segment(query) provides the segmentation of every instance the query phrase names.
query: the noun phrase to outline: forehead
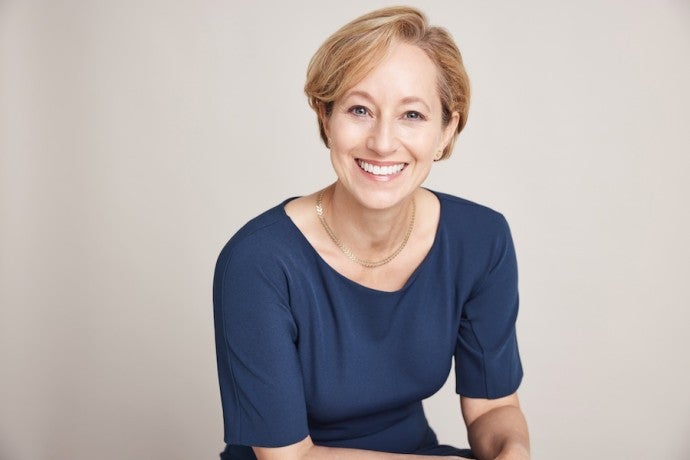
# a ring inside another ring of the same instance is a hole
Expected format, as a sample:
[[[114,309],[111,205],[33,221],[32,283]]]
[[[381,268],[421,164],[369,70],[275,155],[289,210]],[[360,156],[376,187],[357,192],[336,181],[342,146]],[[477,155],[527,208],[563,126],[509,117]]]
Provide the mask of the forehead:
[[[365,92],[376,98],[391,99],[424,98],[430,105],[436,101],[440,106],[440,99],[438,91],[438,71],[435,64],[422,49],[417,46],[405,43],[400,43],[392,46],[382,60],[360,81],[344,94],[345,98],[352,93]]]

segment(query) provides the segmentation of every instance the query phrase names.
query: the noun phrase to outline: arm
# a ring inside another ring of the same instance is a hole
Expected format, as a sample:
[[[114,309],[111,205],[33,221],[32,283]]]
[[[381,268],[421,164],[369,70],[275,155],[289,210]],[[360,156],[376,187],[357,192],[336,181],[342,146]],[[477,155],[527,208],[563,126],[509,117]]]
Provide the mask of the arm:
[[[442,459],[448,460],[460,457],[438,456],[425,456],[406,454],[387,453],[356,449],[336,448],[318,446],[314,445],[309,435],[304,440],[286,447],[272,448],[268,448],[254,447],[253,450],[258,460],[326,460],[334,459],[341,460],[419,460]]]
[[[525,460],[530,458],[527,424],[521,410],[516,391],[521,381],[523,373],[518,350],[515,325],[519,302],[517,283],[517,262],[509,228],[505,219],[501,219],[501,229],[491,229],[489,234],[494,235],[491,246],[487,251],[490,255],[489,269],[483,279],[475,288],[471,297],[463,306],[465,318],[461,321],[456,352],[456,390],[460,397],[461,407],[468,433],[468,439],[474,455],[481,460]]]
[[[493,400],[474,398],[460,397],[461,407],[468,433],[469,442],[475,456],[481,460],[489,459],[506,460],[530,460],[530,448],[527,424],[519,404],[517,393],[511,395]]]

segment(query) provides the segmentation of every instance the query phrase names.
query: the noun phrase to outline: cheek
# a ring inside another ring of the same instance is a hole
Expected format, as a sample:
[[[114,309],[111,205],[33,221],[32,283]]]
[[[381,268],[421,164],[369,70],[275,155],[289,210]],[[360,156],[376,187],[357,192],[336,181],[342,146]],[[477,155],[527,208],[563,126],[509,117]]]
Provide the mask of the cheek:
[[[366,139],[368,128],[362,124],[350,123],[336,123],[331,124],[330,137],[335,147],[342,147],[347,148],[361,142]]]
[[[420,131],[416,131],[414,132],[410,132],[404,137],[404,141],[410,150],[412,150],[423,156],[430,155],[434,155],[440,147],[442,137],[438,132]]]

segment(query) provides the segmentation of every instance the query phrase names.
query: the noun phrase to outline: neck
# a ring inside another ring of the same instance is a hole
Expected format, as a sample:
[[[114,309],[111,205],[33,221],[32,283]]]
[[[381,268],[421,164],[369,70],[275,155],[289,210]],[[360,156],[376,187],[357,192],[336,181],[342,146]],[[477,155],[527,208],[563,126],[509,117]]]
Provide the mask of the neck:
[[[324,201],[324,206],[327,210],[329,223],[340,239],[356,253],[361,258],[374,259],[388,254],[398,248],[410,226],[412,202],[412,196],[408,197],[393,207],[382,209],[372,209],[364,206],[348,193],[337,181],[325,194]]]

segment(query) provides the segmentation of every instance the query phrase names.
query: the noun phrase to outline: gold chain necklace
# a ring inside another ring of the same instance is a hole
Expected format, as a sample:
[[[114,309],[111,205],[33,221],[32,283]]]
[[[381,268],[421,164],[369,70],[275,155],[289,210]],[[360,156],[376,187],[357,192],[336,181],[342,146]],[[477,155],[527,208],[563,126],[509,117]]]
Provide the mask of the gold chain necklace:
[[[322,202],[326,189],[322,189],[318,195],[316,205],[316,213],[323,227],[331,239],[342,252],[352,261],[365,267],[372,268],[381,266],[389,262],[397,256],[403,249],[407,243],[414,227],[416,211],[416,205],[414,197],[412,199],[412,210],[410,223],[403,240],[399,247],[391,254],[383,259],[376,261],[361,259],[355,255],[349,247],[348,247],[338,238],[325,220]]]

